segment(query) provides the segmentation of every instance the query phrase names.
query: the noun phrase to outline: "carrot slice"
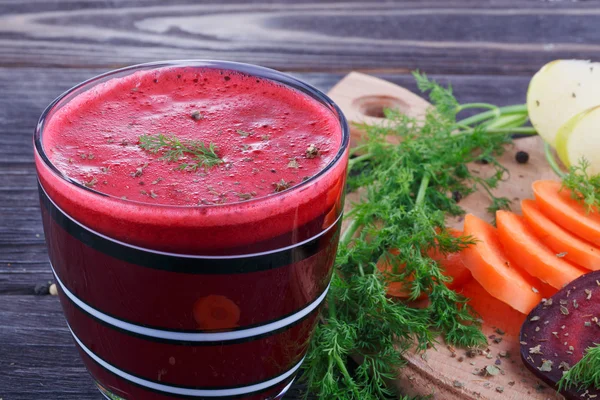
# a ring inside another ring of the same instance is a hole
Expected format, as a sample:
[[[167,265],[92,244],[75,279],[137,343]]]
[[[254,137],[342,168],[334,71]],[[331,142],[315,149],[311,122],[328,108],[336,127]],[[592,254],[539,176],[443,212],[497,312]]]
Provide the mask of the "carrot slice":
[[[455,253],[451,253],[444,255],[435,250],[428,253],[431,258],[439,262],[443,270],[444,275],[452,278],[452,281],[446,283],[446,286],[451,289],[455,289],[461,286],[471,279],[471,272],[466,267],[461,252]],[[462,231],[458,233],[462,235]]]
[[[439,261],[444,269],[444,276],[452,277],[452,281],[446,283],[446,286],[451,289],[455,289],[463,285],[472,278],[471,273],[466,267],[461,253],[450,253],[444,258]]]
[[[542,213],[538,206],[536,201],[530,199],[526,199],[521,202],[521,208],[524,216],[527,223],[543,243],[550,248],[557,254],[562,254],[565,259],[590,270],[600,270],[600,249],[572,234],[555,223]]]
[[[600,214],[596,211],[588,213],[584,205],[572,198],[570,192],[565,189],[561,190],[561,183],[556,181],[542,180],[533,183],[533,190],[539,209],[548,217],[556,223],[571,232],[577,236],[589,241],[595,245],[600,247]]]
[[[485,221],[470,214],[465,217],[464,230],[465,235],[469,235],[476,239],[477,243],[462,251],[465,265],[471,272],[473,276],[489,294],[520,312],[526,314],[541,301],[542,297],[536,287],[536,283],[525,271],[510,263],[506,256],[500,243],[496,229]]]
[[[443,272],[444,275],[452,278],[452,281],[446,283],[447,288],[454,289],[460,287],[471,279],[471,273],[464,264],[462,252],[444,254],[438,251],[438,249],[430,249],[428,252],[429,257],[439,262],[444,271]],[[453,237],[457,238],[463,236],[464,232],[451,228],[447,228]]]
[[[549,284],[555,288],[560,289],[586,272],[582,269],[557,256],[555,252],[543,244],[526,224],[523,218],[511,212],[499,210],[496,214],[496,218],[499,238],[508,257],[515,264],[520,266],[530,274]]]
[[[237,324],[240,318],[240,309],[233,301],[226,297],[221,295],[211,295],[198,299],[194,305],[193,310],[193,316],[201,329],[214,330],[230,329],[238,326]]]
[[[414,277],[412,274],[406,277],[405,277],[403,282],[393,281],[386,282],[387,288],[387,294],[388,296],[406,299],[410,297],[411,294],[410,290],[411,286],[410,284],[414,281]],[[384,279],[388,273],[389,274],[394,273],[394,266],[388,256],[386,255],[380,257],[377,263],[377,267],[380,272],[383,273]],[[396,248],[389,251],[390,255],[395,256],[399,255],[400,253]],[[403,263],[402,265],[398,265],[397,272],[401,274],[405,266]],[[419,297],[424,299],[424,294]]]
[[[497,299],[488,293],[475,279],[472,279],[465,284],[457,291],[469,299],[469,304],[473,309],[482,318],[486,325],[500,329],[508,334],[518,335],[522,325],[526,318],[526,314],[521,313],[513,308]]]
[[[427,254],[434,260],[438,261],[443,269],[443,275],[453,278],[451,282],[447,282],[446,286],[451,289],[458,288],[471,279],[471,273],[465,266],[461,253],[454,253],[444,254],[434,249],[430,249]],[[408,275],[403,282],[389,282],[387,288],[387,295],[400,298],[410,298],[410,283],[414,281],[414,277]],[[393,272],[393,266],[386,257],[381,257],[377,264],[377,268],[384,274]],[[463,236],[463,232],[449,228],[450,233],[455,237]],[[389,252],[394,256],[399,254],[398,250],[394,249]],[[402,272],[403,266],[398,266],[399,272]],[[426,296],[422,295],[421,299]]]

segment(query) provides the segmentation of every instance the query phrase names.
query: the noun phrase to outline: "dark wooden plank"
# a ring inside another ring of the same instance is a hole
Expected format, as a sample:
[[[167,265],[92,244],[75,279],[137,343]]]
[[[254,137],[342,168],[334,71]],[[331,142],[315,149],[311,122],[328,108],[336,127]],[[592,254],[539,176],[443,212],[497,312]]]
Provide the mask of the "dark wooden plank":
[[[41,272],[45,270],[48,264],[48,258],[45,243],[39,238],[37,243],[31,244],[14,245],[10,243],[3,244],[2,249],[4,254],[1,263],[1,273],[23,273],[27,272],[32,274]]]
[[[6,296],[13,295],[35,295],[35,288],[40,288],[52,281],[54,278],[48,264],[36,269],[21,268],[27,270],[24,272],[19,272],[11,273],[7,271],[0,273],[0,299],[4,299]],[[13,269],[19,268],[17,265]]]
[[[499,0],[373,1],[325,1],[299,2],[291,0],[241,2],[237,1],[204,2],[147,0],[114,2],[81,0],[77,1],[6,0],[0,3],[0,66],[116,66],[163,59],[209,58],[242,61],[288,70],[348,71],[352,69],[405,71],[418,67],[432,73],[497,74],[531,73],[549,60],[557,58],[597,58],[600,54],[596,28],[600,22],[600,10],[595,2]]]
[[[0,398],[7,400],[55,399],[68,400],[98,400],[103,398],[95,388],[80,359],[63,317],[58,298],[53,296],[0,296]],[[303,387],[297,384],[286,398],[300,400]]]
[[[97,400],[102,398],[95,388],[80,359],[64,320],[57,297],[49,296],[38,297],[30,296],[1,296],[0,301],[0,372],[0,396],[5,399],[28,399],[49,398]]]

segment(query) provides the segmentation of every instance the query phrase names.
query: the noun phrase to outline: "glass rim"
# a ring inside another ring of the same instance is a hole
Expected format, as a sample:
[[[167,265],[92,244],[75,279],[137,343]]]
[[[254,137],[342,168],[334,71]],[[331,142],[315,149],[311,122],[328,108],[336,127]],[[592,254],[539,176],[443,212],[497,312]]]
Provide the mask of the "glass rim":
[[[239,204],[256,203],[289,194],[302,189],[316,181],[334,167],[342,158],[350,144],[350,133],[347,121],[342,111],[332,99],[320,90],[309,84],[288,74],[272,69],[252,64],[217,60],[191,59],[187,60],[166,60],[137,64],[109,71],[88,79],[68,89],[52,101],[43,111],[36,125],[34,133],[34,147],[41,160],[48,169],[61,180],[93,195],[99,196],[138,206],[176,208],[213,208],[230,206]],[[80,183],[68,176],[52,163],[45,151],[42,138],[46,121],[52,112],[64,102],[68,103],[73,98],[82,93],[105,81],[142,70],[158,69],[168,67],[191,67],[217,69],[232,71],[269,80],[301,92],[309,96],[330,110],[335,116],[339,124],[342,136],[339,147],[335,155],[330,162],[310,178],[282,191],[251,199],[220,204],[200,204],[184,205],[154,204],[121,198],[95,190]]]

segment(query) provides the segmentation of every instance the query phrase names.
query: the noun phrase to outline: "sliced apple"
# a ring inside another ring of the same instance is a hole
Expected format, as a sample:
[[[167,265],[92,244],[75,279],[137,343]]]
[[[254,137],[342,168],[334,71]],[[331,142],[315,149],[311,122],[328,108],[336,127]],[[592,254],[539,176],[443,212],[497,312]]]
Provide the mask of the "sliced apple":
[[[596,174],[600,173],[600,106],[596,106],[577,114],[570,119],[560,128],[556,137],[556,150],[561,160],[567,167],[576,164],[584,157],[590,164],[588,170],[591,174]]]
[[[543,139],[553,146],[556,146],[556,136],[559,128],[575,115],[587,109],[600,104],[600,63],[594,63],[583,60],[556,60],[547,64],[538,71],[530,81],[527,96],[527,105],[529,117],[532,124]]]

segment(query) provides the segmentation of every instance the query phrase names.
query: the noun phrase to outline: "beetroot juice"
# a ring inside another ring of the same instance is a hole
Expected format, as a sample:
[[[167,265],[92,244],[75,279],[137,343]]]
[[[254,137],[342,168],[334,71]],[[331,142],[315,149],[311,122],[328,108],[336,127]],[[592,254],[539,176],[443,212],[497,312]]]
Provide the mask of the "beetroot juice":
[[[347,159],[348,131],[342,113],[323,93],[291,77],[265,68],[227,62],[177,62],[139,65],[99,76],[66,92],[44,112],[35,135],[35,159],[39,179],[43,221],[50,259],[67,322],[84,362],[106,398],[162,400],[176,398],[280,398],[292,382],[303,360],[319,309],[327,293],[339,235]]]

